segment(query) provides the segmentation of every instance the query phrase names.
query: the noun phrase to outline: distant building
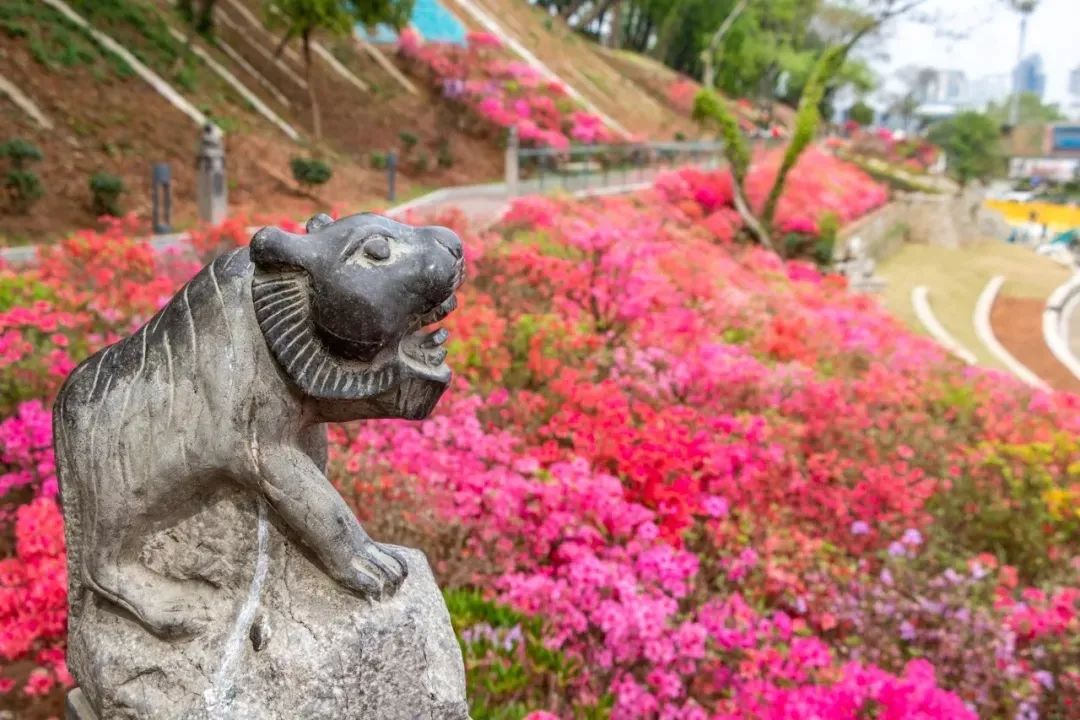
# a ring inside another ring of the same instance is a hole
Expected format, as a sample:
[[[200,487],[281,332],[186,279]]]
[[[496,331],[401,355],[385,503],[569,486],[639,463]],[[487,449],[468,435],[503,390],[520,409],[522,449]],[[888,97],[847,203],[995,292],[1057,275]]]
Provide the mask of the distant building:
[[[1000,104],[1007,100],[1011,92],[1011,84],[1008,74],[981,75],[971,83],[970,102],[972,107],[978,109],[985,109],[988,104],[992,102]]]
[[[919,105],[916,113],[919,117],[934,119],[949,117],[971,106],[971,89],[967,78],[963,71],[932,68],[924,68],[917,71],[913,84],[913,94]]]
[[[1006,149],[1010,159],[1010,177],[1034,177],[1061,182],[1080,178],[1080,123],[1062,123],[1022,125],[1013,130]]]
[[[1067,111],[1075,117],[1080,117],[1080,65],[1079,65],[1069,73]]]
[[[968,100],[969,93],[968,82],[965,74],[961,71],[926,68],[919,73],[915,90],[916,97],[921,103],[958,105]]]
[[[1015,86],[1022,92],[1033,93],[1041,99],[1045,93],[1046,81],[1046,75],[1043,69],[1043,62],[1040,54],[1036,53],[1025,58],[1017,64],[1013,75]]]

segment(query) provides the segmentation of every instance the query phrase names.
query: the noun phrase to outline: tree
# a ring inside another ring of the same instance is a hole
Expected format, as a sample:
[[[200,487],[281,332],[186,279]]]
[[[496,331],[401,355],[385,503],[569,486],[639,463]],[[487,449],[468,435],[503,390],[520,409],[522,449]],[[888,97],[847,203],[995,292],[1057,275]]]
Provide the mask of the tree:
[[[1002,167],[999,126],[991,117],[983,113],[968,111],[934,125],[928,135],[930,140],[941,147],[946,154],[948,170],[963,188],[973,179],[984,181],[1000,172]]]
[[[715,81],[714,60],[721,43],[724,37],[733,24],[747,7],[749,0],[739,0],[720,26],[712,35],[706,48],[702,53],[702,60],[704,69],[703,76],[703,86],[713,88]]]
[[[870,125],[874,122],[875,114],[874,110],[867,104],[861,100],[852,105],[848,112],[848,118],[862,126]]]
[[[1062,121],[1067,119],[1057,103],[1043,103],[1039,96],[1030,92],[1022,92],[1017,99],[1017,124],[1021,125],[1030,124],[1043,124]],[[989,102],[985,113],[1000,125],[1010,124],[1011,101],[1001,103]]]
[[[898,115],[902,121],[904,131],[910,130],[919,108],[920,104],[917,96],[912,92],[908,92],[900,96],[895,97],[890,105],[889,112]]]
[[[820,122],[820,107],[828,79],[834,76],[843,60],[845,49],[841,46],[833,46],[825,51],[818,60],[807,82],[797,111],[793,136],[787,147],[778,172],[760,214],[755,214],[747,202],[744,185],[750,159],[749,147],[734,115],[721,98],[711,89],[703,88],[695,99],[694,116],[701,122],[715,126],[724,142],[726,155],[732,172],[734,205],[754,239],[766,248],[775,251],[772,235],[775,213],[788,176],[802,153],[815,136]]]
[[[205,37],[213,36],[213,16],[217,0],[180,0],[177,5],[177,10],[186,24],[196,33]]]
[[[414,0],[264,0],[268,25],[272,28],[283,30],[283,35],[275,53],[278,57],[290,41],[300,38],[312,117],[313,135],[317,140],[321,138],[321,116],[311,76],[311,43],[316,32],[324,32],[334,35],[345,36],[353,32],[356,24],[372,27],[382,22],[400,30],[409,21]]]

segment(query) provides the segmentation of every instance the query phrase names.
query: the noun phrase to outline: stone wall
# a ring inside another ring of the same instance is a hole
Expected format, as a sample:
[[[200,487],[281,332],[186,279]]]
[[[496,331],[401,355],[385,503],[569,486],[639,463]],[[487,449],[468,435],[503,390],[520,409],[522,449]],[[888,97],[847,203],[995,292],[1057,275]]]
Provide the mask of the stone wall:
[[[1010,229],[998,214],[983,207],[984,191],[975,187],[961,195],[947,194],[897,194],[889,203],[840,230],[836,252],[842,255],[850,240],[856,236],[861,238],[869,256],[878,263],[897,252],[904,242],[925,243],[948,247],[958,247],[989,239],[1005,240]]]

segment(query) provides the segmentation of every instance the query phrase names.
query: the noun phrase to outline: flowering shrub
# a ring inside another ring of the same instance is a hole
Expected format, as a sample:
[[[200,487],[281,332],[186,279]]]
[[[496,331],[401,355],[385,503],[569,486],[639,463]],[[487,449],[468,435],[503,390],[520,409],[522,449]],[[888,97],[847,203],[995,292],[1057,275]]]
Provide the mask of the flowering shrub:
[[[454,216],[440,220],[463,233],[471,278],[447,324],[456,380],[432,418],[420,423],[384,421],[332,427],[329,475],[377,538],[423,546],[444,588],[467,663],[474,718],[714,719],[1073,717],[1079,706],[1080,557],[1076,531],[1075,438],[1080,430],[1080,398],[1033,390],[997,373],[963,367],[930,341],[909,334],[871,298],[847,293],[844,279],[729,241],[738,227],[726,174],[683,169],[638,195],[578,201],[544,198],[519,199],[496,229],[473,234]],[[0,298],[8,298],[10,360],[2,359],[4,416],[0,428],[6,559],[0,562],[0,654],[37,667],[4,686],[23,698],[71,683],[63,667],[63,548],[45,405],[71,363],[147,318],[196,267],[183,257],[156,257],[120,229],[71,240],[28,273],[0,272]],[[804,231],[827,211],[847,222],[884,200],[880,188],[837,160],[812,150],[795,170],[780,215]],[[192,245],[204,257],[245,241],[240,223],[199,234]],[[776,158],[765,154],[750,170],[763,188]],[[1023,528],[1022,542],[1004,543],[1013,527]]]
[[[847,145],[851,152],[862,156],[875,158],[915,173],[925,173],[937,160],[941,151],[939,147],[925,139],[916,137],[899,140],[891,131],[881,128],[875,131],[868,131],[860,129],[850,129]]]
[[[532,66],[514,59],[495,35],[473,32],[468,34],[466,47],[442,43],[423,43],[414,31],[407,29],[400,34],[398,51],[447,101],[456,102],[468,109],[480,128],[516,128],[520,141],[526,145],[567,149],[572,142],[591,144],[611,142],[617,137],[599,117],[581,109],[560,83],[546,79]]]

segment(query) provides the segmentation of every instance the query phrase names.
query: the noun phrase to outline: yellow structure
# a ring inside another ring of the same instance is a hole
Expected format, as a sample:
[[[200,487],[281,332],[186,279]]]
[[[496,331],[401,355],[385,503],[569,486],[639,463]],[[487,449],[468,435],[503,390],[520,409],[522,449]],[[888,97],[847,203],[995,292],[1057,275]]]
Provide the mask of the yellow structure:
[[[1052,232],[1062,232],[1075,228],[1080,228],[1080,207],[1054,204],[1043,202],[1026,202],[999,200],[986,200],[985,206],[1000,213],[1007,222],[1012,225],[1020,225],[1029,221],[1032,212],[1036,213],[1036,221],[1047,225]]]

